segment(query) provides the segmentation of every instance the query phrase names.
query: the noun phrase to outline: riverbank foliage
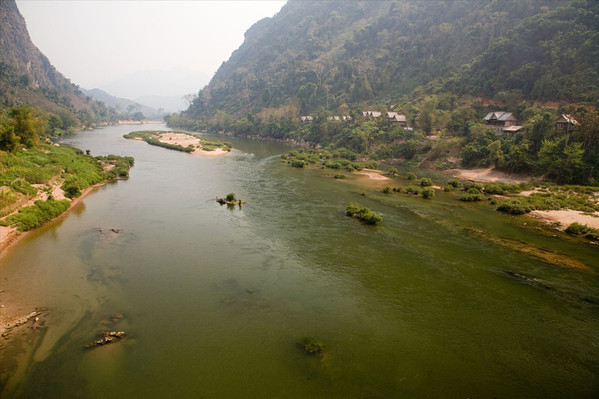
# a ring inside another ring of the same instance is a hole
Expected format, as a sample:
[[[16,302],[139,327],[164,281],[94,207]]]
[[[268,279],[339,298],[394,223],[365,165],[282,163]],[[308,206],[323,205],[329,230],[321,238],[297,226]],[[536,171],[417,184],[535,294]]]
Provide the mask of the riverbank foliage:
[[[599,240],[599,229],[592,228],[588,226],[577,223],[573,223],[566,228],[565,232],[571,235],[577,236],[581,236],[588,239],[593,240]]]
[[[280,156],[287,163],[294,167],[303,167],[311,164],[325,168],[337,170],[345,170],[350,172],[355,171],[360,171],[366,168],[371,169],[377,169],[379,164],[375,161],[362,161],[358,160],[358,154],[352,151],[346,150],[345,148],[333,149],[307,149],[301,148],[298,150],[293,150]]]
[[[7,217],[2,223],[5,225],[11,225],[15,227],[20,231],[27,231],[41,226],[48,221],[58,216],[64,212],[69,208],[70,204],[69,200],[45,200],[47,201],[38,200],[31,206],[25,207],[21,209],[17,213]]]
[[[65,197],[72,198],[79,196],[84,189],[105,180],[128,176],[129,170],[134,164],[133,158],[113,155],[94,158],[78,149],[50,144],[47,136],[49,122],[39,111],[32,107],[23,107],[9,113],[11,120],[0,119],[0,132],[4,133],[2,150],[0,150],[0,217],[7,216],[16,211],[29,201],[44,199],[54,201],[52,193],[56,187],[60,187],[64,192]],[[12,224],[22,230],[36,227],[47,220],[44,215],[50,215],[51,219],[59,209],[64,211],[63,203],[49,202],[45,205],[36,202],[31,210],[23,211],[21,216],[9,216],[4,223]]]
[[[554,210],[569,209],[583,212],[592,213],[599,211],[599,202],[595,192],[599,192],[599,187],[577,186],[564,186],[551,185],[547,186],[539,186],[536,191],[527,196],[520,196],[507,199],[501,199],[498,201],[497,210],[507,213],[516,215],[528,213],[534,210]]]
[[[355,218],[368,224],[375,225],[382,221],[382,217],[372,211],[366,207],[362,207],[359,205],[354,203],[350,203],[345,210],[346,215]]]
[[[195,151],[195,147],[191,145],[184,147],[182,145],[159,141],[159,137],[161,133],[167,133],[162,131],[136,131],[124,135],[123,137],[127,139],[141,139],[147,143],[151,145],[159,146],[165,148],[185,152],[190,153]]]

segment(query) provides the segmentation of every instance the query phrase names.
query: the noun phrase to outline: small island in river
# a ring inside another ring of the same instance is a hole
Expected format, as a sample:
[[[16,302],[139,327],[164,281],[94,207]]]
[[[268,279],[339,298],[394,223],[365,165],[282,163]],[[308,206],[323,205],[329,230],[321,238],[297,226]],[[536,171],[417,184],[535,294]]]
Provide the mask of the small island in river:
[[[230,143],[213,141],[206,140],[196,135],[184,132],[176,131],[134,131],[123,136],[127,139],[142,140],[149,144],[198,155],[207,156],[219,156],[228,154],[232,147]]]

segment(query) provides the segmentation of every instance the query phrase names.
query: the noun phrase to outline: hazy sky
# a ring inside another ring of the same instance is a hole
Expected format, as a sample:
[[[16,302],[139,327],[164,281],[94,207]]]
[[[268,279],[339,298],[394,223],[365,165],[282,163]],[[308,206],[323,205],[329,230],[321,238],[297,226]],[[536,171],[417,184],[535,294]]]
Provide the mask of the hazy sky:
[[[179,70],[182,75],[182,68],[201,73],[209,79],[219,67],[244,40],[244,32],[257,21],[265,17],[271,17],[281,9],[285,1],[121,1],[112,0],[96,1],[85,0],[55,1],[17,0],[17,5],[27,24],[28,30],[33,42],[50,60],[57,69],[73,82],[84,88],[100,87],[133,72],[153,70]],[[196,92],[202,87],[190,87],[186,92]],[[162,93],[139,93],[139,95]]]

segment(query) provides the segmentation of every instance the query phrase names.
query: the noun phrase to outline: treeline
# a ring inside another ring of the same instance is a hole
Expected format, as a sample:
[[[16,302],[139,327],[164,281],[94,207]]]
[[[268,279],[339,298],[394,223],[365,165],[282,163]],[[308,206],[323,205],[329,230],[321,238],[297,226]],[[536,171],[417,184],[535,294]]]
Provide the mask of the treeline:
[[[506,172],[544,176],[557,182],[583,184],[599,179],[599,114],[594,108],[578,105],[563,106],[558,109],[540,107],[521,102],[511,108],[523,130],[515,134],[498,134],[482,120],[489,111],[498,111],[497,106],[486,105],[480,100],[465,101],[452,94],[425,96],[416,101],[397,105],[393,110],[406,115],[410,128],[406,129],[381,117],[377,118],[363,117],[360,109],[342,109],[352,120],[336,120],[331,113],[321,109],[309,123],[301,123],[297,109],[284,107],[255,115],[250,114],[238,119],[222,111],[217,112],[214,117],[199,121],[172,114],[168,119],[169,124],[187,129],[231,132],[240,136],[283,140],[316,147],[348,149],[363,158],[393,162],[407,162],[411,164],[442,169],[453,167],[495,167]],[[571,129],[564,130],[556,128],[556,121],[563,112],[570,115],[579,123]],[[384,114],[386,107],[377,107]]]

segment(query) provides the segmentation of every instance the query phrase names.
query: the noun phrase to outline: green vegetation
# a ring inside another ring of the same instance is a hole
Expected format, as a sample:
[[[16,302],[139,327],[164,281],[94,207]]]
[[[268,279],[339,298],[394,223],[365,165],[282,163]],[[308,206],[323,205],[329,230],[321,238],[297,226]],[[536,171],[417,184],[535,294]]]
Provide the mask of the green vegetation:
[[[573,223],[566,228],[566,233],[576,236],[582,236],[588,239],[595,240],[599,240],[599,229],[595,229],[588,226],[577,223]]]
[[[227,142],[213,141],[202,140],[201,144],[202,148],[202,150],[207,151],[213,151],[219,148],[225,151],[229,152],[232,148],[232,144]]]
[[[153,145],[158,146],[169,149],[185,152],[189,153],[195,151],[195,147],[191,145],[184,147],[182,145],[167,143],[169,142],[163,142],[159,140],[160,135],[167,132],[159,131],[136,131],[124,135],[123,137],[127,139],[141,139],[147,143]],[[188,134],[181,132],[175,132],[177,133]]]
[[[216,197],[216,202],[217,202],[221,205],[225,205],[225,204],[229,206],[239,205],[240,209],[242,207],[240,206],[246,202],[241,200],[242,199],[237,199],[235,193],[229,193],[223,198]]]
[[[311,164],[318,165],[324,168],[328,168],[336,170],[342,169],[350,172],[355,171],[359,171],[368,168],[377,169],[378,165],[376,161],[361,162],[357,161],[358,157],[356,153],[347,150],[343,148],[332,150],[318,149],[303,149],[293,150],[286,154],[282,154],[280,158],[293,167],[301,168]],[[342,176],[340,173],[334,176]]]
[[[312,337],[304,337],[297,342],[298,347],[305,353],[310,355],[314,355],[321,354],[325,351],[326,347],[322,342],[316,338]]]
[[[104,180],[128,176],[129,170],[133,165],[133,158],[113,155],[95,158],[77,149],[52,145],[46,142],[50,122],[46,115],[34,107],[24,106],[8,110],[0,120],[0,131],[6,134],[2,136],[0,157],[0,217],[8,216],[1,222],[5,225],[13,225],[23,232],[37,227],[66,210],[69,205],[69,200],[55,201],[52,197],[53,188],[60,185],[66,198],[74,198],[79,196],[83,190]],[[23,208],[16,214],[10,215],[26,202],[38,198],[34,206]]]
[[[457,167],[493,167],[506,172],[542,176],[560,183],[591,184],[599,179],[599,115],[595,109],[599,97],[599,59],[594,56],[599,50],[598,22],[599,3],[587,0],[506,2],[484,0],[456,2],[357,2],[348,7],[344,3],[330,2],[313,3],[289,2],[273,20],[265,20],[248,31],[246,41],[218,71],[210,83],[184,113],[168,117],[168,124],[195,130],[224,131],[247,137],[273,138],[327,149],[344,148],[361,160],[383,160],[390,163],[441,169]],[[500,133],[481,120],[490,111],[511,111],[522,129],[515,133]],[[362,111],[397,112],[406,116],[407,129],[382,117],[364,117]],[[579,122],[573,129],[556,129],[555,122],[562,113],[570,115]],[[330,160],[325,167],[343,168],[347,165]],[[283,18],[295,21],[292,25],[276,22]],[[532,104],[558,102],[546,108]],[[304,163],[314,163],[311,157]]]
[[[275,18],[262,21],[246,33],[246,41],[219,69],[208,86],[201,90],[187,111],[170,119],[173,126],[186,124],[191,128],[208,122],[220,130],[228,129],[227,124],[236,119],[241,134],[275,136],[285,131],[286,116],[314,115],[320,109],[328,110],[347,109],[369,103],[398,104],[397,99],[417,92],[480,96],[509,102],[516,98],[570,102],[595,101],[599,98],[598,60],[595,55],[598,47],[597,27],[598,3],[590,0],[505,2],[471,0],[456,2],[353,2],[350,8],[344,2],[288,2]],[[420,113],[423,130],[430,134],[434,121],[423,108]],[[263,127],[260,132],[255,130],[257,118]],[[279,114],[264,111],[285,109]],[[347,111],[335,115],[349,115]]]
[[[136,131],[124,135],[123,137],[127,139],[141,139],[149,144],[162,147],[169,149],[190,153],[195,151],[196,147],[191,144],[185,147],[181,145],[160,141],[160,135],[168,133],[175,133],[188,135],[199,140],[199,148],[206,151],[213,151],[218,148],[219,148],[225,151],[230,151],[232,147],[230,143],[214,141],[207,141],[196,135],[178,131],[173,132],[157,131]]]
[[[382,221],[382,217],[379,215],[373,212],[369,209],[365,207],[361,207],[360,205],[354,203],[350,203],[345,209],[346,215],[355,218],[368,224],[374,225]]]
[[[423,188],[421,192],[423,197],[426,199],[430,199],[434,197],[435,193],[433,188],[427,187],[425,188]]]
[[[541,186],[537,192],[534,192],[528,196],[521,196],[500,201],[496,210],[512,214],[522,214],[530,212],[534,210],[552,210],[569,209],[592,213],[593,212],[599,211],[599,202],[592,192],[599,191],[599,187],[571,186],[565,186],[550,185],[546,186]]]
[[[5,221],[1,221],[3,225],[11,225],[16,227],[20,231],[27,231],[41,226],[48,221],[61,214],[69,208],[70,204],[69,200],[62,200],[58,201],[54,200],[43,201],[39,200],[35,201],[35,205],[23,208],[17,213],[7,217]]]

